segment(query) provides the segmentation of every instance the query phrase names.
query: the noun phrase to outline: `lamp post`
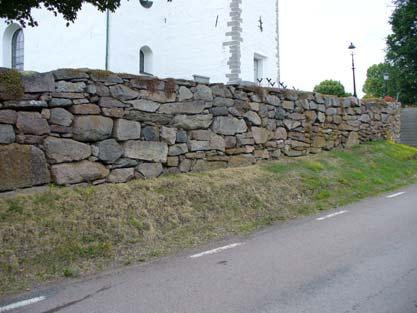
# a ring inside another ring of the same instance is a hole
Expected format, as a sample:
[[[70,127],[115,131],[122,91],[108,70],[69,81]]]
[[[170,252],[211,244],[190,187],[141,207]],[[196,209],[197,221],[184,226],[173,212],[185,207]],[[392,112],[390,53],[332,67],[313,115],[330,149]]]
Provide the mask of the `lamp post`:
[[[387,85],[390,78],[389,73],[385,73],[383,74],[384,84],[384,96],[387,96],[387,90],[388,86]]]
[[[352,59],[352,63],[353,79],[354,94],[352,95],[355,97],[357,97],[356,84],[355,68],[354,57],[354,51],[356,48],[354,44],[352,43],[351,43],[348,49],[351,50]]]

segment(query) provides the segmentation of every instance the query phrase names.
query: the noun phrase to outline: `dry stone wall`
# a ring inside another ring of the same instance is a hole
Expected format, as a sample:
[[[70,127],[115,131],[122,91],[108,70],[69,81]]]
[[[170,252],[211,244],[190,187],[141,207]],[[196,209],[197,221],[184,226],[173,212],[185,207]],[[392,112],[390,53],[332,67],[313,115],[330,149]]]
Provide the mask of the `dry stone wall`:
[[[395,140],[399,138],[400,104],[375,101],[361,102],[355,98],[340,98],[311,93],[248,86],[215,84],[211,85],[198,84],[190,81],[145,77],[99,71],[63,69],[52,72],[22,77],[17,83],[11,84],[8,76],[12,72],[2,69],[0,73],[0,191],[53,183],[60,185],[67,185],[89,182],[94,184],[126,182],[135,178],[154,178],[164,174],[207,170],[253,164],[260,160],[278,159],[282,156],[295,157],[337,148],[347,148],[366,141],[387,138]]]

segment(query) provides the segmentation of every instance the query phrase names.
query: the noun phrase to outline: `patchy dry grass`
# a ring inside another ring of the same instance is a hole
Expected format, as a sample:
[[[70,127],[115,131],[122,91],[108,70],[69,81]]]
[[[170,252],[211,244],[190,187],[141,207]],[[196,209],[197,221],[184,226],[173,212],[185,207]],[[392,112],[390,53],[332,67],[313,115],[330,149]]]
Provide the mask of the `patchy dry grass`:
[[[12,293],[32,286],[36,283],[93,273],[109,267],[142,262],[211,240],[237,234],[244,234],[269,224],[303,215],[311,214],[417,181],[417,149],[392,143],[379,142],[356,147],[351,151],[336,151],[306,158],[286,160],[238,169],[227,169],[205,173],[167,176],[156,180],[136,181],[126,184],[68,188],[50,187],[48,191],[34,194],[0,198],[0,294]]]

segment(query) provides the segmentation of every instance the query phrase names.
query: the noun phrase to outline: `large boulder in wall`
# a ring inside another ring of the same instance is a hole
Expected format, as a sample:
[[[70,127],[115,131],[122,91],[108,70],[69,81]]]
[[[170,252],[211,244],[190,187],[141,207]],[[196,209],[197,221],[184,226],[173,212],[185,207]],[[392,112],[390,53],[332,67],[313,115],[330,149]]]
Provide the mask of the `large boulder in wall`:
[[[50,183],[50,175],[44,153],[38,148],[34,146],[28,145],[11,144],[11,145],[0,146],[0,191],[4,191],[46,184]]]
[[[86,115],[84,116],[77,116],[74,121],[73,126],[74,139],[78,141],[89,142],[94,142],[104,140],[110,137],[112,133],[113,127],[113,120],[110,118],[94,115]]]
[[[68,185],[80,183],[85,182],[95,182],[93,181],[106,178],[109,174],[109,170],[105,166],[101,164],[96,162],[92,162],[84,160],[84,161],[72,163],[65,163],[51,166],[51,170],[54,183],[61,185]]]

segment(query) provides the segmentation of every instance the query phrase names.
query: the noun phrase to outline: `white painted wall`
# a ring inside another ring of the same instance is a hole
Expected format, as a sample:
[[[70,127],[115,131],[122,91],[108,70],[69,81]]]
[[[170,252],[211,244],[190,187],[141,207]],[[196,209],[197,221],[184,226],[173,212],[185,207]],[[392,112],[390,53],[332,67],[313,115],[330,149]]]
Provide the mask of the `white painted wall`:
[[[110,70],[117,72],[139,73],[139,51],[142,46],[149,46],[153,52],[153,74],[162,77],[170,77],[192,79],[192,75],[196,74],[210,77],[212,81],[224,81],[228,57],[228,50],[222,46],[226,38],[229,9],[227,0],[217,0],[205,1],[203,5],[201,1],[177,0],[173,2],[155,1],[151,9],[144,9],[138,1],[128,1],[124,0],[121,8],[111,15],[110,50]],[[217,27],[215,26],[217,15],[219,15]]]
[[[39,27],[26,27],[24,30],[25,42],[25,70],[30,70],[43,72],[59,68],[79,68],[83,67],[96,68],[104,68],[105,54],[105,14],[101,13],[91,6],[85,5],[80,13],[76,22],[67,27],[65,21],[60,17],[55,17],[49,12],[45,10],[33,10],[33,14],[35,18],[39,23]],[[9,66],[10,61],[6,59],[11,57],[4,54],[3,49],[11,49],[3,44],[3,38],[8,25],[1,21],[0,26],[0,33],[3,47],[0,58],[2,66]]]
[[[222,44],[230,39],[225,36],[230,29],[227,24],[230,19],[230,0],[191,1],[187,0],[163,1],[155,1],[150,9],[143,8],[138,1],[122,0],[122,6],[114,13],[110,14],[109,69],[115,72],[139,73],[139,52],[142,46],[151,47],[153,56],[152,74],[161,77],[170,77],[192,79],[194,74],[210,77],[211,82],[228,82],[225,75],[230,72],[227,63],[229,59],[229,49]],[[84,67],[105,69],[106,28],[106,14],[98,11],[90,5],[85,5],[76,22],[68,27],[62,17],[55,17],[47,10],[34,10],[34,18],[39,21],[39,28],[24,28],[25,42],[25,69],[43,72],[59,68],[79,68]],[[253,58],[255,53],[263,54],[266,58],[263,64],[264,74],[275,79],[277,70],[276,63],[276,31],[275,0],[265,0],[259,1],[243,0],[242,7],[243,28],[242,57],[242,80],[253,81]],[[4,46],[0,51],[0,61],[3,67],[11,65],[7,62],[11,57],[2,51],[10,49]],[[264,33],[260,32],[258,26],[259,15],[263,17],[264,25]],[[0,26],[0,35],[3,36],[8,25],[1,21]]]
[[[277,75],[278,73],[277,64],[276,15],[276,0],[264,0],[260,1],[248,0],[242,0],[242,14],[243,42],[241,46],[242,59],[241,60],[242,80],[249,81],[254,81],[254,55],[258,54],[264,57],[262,75],[265,78],[272,78],[272,81],[277,81]],[[263,33],[259,28],[259,19],[262,15],[263,27]],[[264,80],[263,85],[267,85]]]

